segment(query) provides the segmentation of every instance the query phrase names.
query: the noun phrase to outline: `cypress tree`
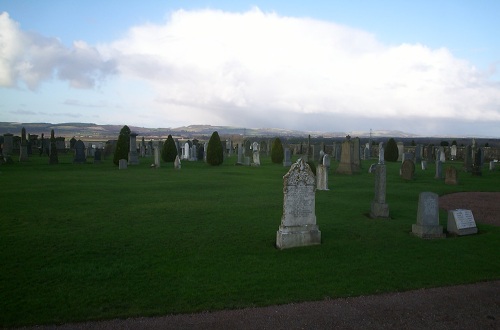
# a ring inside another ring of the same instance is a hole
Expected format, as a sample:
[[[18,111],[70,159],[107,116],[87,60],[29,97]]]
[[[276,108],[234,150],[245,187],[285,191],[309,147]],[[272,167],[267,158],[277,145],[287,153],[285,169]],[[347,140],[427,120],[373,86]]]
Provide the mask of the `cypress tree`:
[[[398,160],[399,152],[396,141],[392,138],[390,138],[387,143],[385,151],[384,156],[385,161],[391,162],[395,162]]]
[[[127,125],[126,125],[121,128],[119,135],[117,143],[116,148],[113,159],[113,163],[118,166],[119,164],[119,160],[122,159],[128,159],[128,155],[130,148],[130,135],[131,131]]]
[[[207,150],[207,163],[213,166],[217,166],[223,163],[223,150],[220,138],[217,131],[214,131],[208,143]]]
[[[164,162],[174,162],[176,157],[178,154],[176,145],[171,135],[168,135],[166,142],[163,145],[161,153],[161,156]]]
[[[273,142],[271,153],[271,159],[273,163],[281,164],[283,162],[284,156],[284,151],[283,146],[280,139],[277,136]]]

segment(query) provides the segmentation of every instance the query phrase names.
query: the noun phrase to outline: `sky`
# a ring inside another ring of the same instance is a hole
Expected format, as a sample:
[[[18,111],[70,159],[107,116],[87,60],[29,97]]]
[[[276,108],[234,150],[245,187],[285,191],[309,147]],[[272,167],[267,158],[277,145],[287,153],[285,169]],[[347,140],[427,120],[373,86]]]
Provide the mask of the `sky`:
[[[162,128],[204,124],[250,128],[274,128],[324,132],[366,132],[370,130],[396,130],[424,136],[441,136],[500,137],[500,44],[498,40],[500,0],[386,1],[382,0],[324,1],[130,1],[0,0],[0,122],[38,122],[59,123],[76,122]]]

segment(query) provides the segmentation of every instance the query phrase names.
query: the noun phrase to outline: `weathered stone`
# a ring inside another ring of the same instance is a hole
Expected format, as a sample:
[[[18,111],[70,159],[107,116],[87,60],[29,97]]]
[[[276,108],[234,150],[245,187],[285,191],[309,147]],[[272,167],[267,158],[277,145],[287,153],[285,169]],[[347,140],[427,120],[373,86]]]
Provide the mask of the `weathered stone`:
[[[389,218],[389,206],[386,202],[386,165],[382,164],[378,164],[375,168],[375,193],[374,198],[371,204],[370,215],[371,218]]]
[[[73,163],[77,163],[81,164],[86,162],[86,159],[85,146],[84,142],[80,140],[79,140],[75,142],[74,147],[74,156]]]
[[[417,236],[421,238],[429,239],[438,238],[444,238],[445,236],[443,233],[443,227],[439,223],[439,198],[437,194],[430,192],[422,192],[419,196],[417,216],[417,223],[412,225],[412,233]]]
[[[178,155],[177,155],[174,161],[174,167],[176,170],[180,170],[181,168],[181,161]]]
[[[291,166],[291,152],[289,148],[284,148],[284,156],[283,165],[284,167],[288,167]]]
[[[317,166],[316,170],[317,186],[317,190],[329,190],[328,187],[328,169],[325,165],[321,164]]]
[[[413,180],[414,178],[415,169],[415,165],[412,160],[408,159],[404,160],[402,165],[401,168],[401,177],[405,180]]]
[[[448,166],[445,171],[445,184],[452,185],[457,185],[458,183],[458,177],[457,179],[458,174],[456,168],[452,166]]]
[[[301,246],[316,245],[321,243],[321,233],[316,225],[315,204],[315,177],[309,166],[303,159],[299,159],[296,163],[293,164],[287,174],[283,177],[284,183],[283,194],[284,192],[283,212],[281,220],[281,224],[277,232],[276,247],[282,249]]]
[[[131,133],[130,136],[130,147],[128,155],[128,161],[129,165],[138,165],[139,163],[139,158],[137,150],[136,140],[137,134],[135,133]]]
[[[126,169],[127,169],[127,167],[128,163],[126,159],[120,159],[119,162],[119,170]]]
[[[459,235],[459,236],[466,235],[476,234],[478,231],[473,215],[471,210],[459,209],[454,210],[449,210],[448,212],[447,231],[452,234]]]

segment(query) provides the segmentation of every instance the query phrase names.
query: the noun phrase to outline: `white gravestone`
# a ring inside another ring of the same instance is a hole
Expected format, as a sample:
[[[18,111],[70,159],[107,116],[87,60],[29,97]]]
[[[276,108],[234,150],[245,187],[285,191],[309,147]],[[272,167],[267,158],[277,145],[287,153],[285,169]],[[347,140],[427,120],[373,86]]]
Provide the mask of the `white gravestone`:
[[[328,169],[325,165],[321,164],[316,168],[317,173],[316,178],[317,176],[317,190],[329,190],[328,187]]]
[[[316,225],[315,204],[315,177],[307,163],[301,158],[295,163],[291,167],[287,174],[283,176],[284,184],[283,191],[284,195],[283,212],[276,240],[276,247],[280,249],[321,244],[321,233]]]
[[[161,166],[160,156],[160,152],[159,147],[154,147],[154,165],[157,169],[158,168]]]
[[[178,155],[177,155],[174,161],[174,168],[178,170],[182,169],[181,168],[181,161]]]
[[[260,166],[260,148],[259,143],[255,142],[252,144],[253,156],[253,163],[252,165],[256,166]]]
[[[422,192],[419,196],[417,216],[417,223],[412,225],[412,233],[417,236],[421,238],[429,239],[438,238],[444,238],[445,236],[443,233],[443,227],[439,223],[439,198],[437,194],[430,192]]]
[[[474,218],[471,210],[461,209],[454,210],[449,210],[448,213],[447,231],[460,236],[464,235],[468,235],[475,234],[478,232]]]

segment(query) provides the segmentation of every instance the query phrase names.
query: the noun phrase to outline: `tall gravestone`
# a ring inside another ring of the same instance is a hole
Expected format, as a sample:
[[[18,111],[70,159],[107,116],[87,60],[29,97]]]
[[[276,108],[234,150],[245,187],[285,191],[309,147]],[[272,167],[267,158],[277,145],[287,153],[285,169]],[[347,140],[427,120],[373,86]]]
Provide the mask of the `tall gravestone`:
[[[415,163],[419,164],[422,160],[422,146],[420,145],[416,145],[415,150]]]
[[[397,161],[401,162],[403,157],[404,151],[404,146],[403,142],[397,142],[398,153],[398,157]]]
[[[95,152],[94,153],[94,164],[98,164],[101,163],[102,157],[102,152],[100,148],[96,148]]]
[[[457,156],[457,145],[452,145],[450,149],[451,160],[455,160]]]
[[[13,150],[13,134],[9,133],[5,133],[4,136],[4,141],[2,150],[3,156],[12,156]]]
[[[353,143],[349,137],[342,143],[342,145],[340,161],[339,165],[336,171],[341,174],[347,174],[351,175],[354,173],[353,160],[353,154],[354,150],[353,147]]]
[[[326,166],[322,164],[321,164],[317,166],[316,170],[317,186],[317,190],[329,190],[328,187],[328,170]]]
[[[79,140],[75,142],[74,147],[74,156],[73,163],[81,164],[86,163],[85,143],[81,140]]]
[[[160,153],[160,149],[159,147],[155,147],[153,148],[154,158],[154,167],[159,168],[161,167],[161,160]]]
[[[354,138],[353,141],[352,148],[353,146],[352,159],[352,167],[354,172],[359,172],[361,169],[361,156],[360,139],[358,138]]]
[[[24,127],[23,126],[21,133],[21,143],[20,148],[19,161],[22,162],[27,161],[29,160],[28,155],[28,149],[26,137],[26,132]]]
[[[237,164],[243,164],[244,150],[243,144],[240,142],[237,147],[238,149],[237,160]]]
[[[303,246],[316,245],[321,243],[321,233],[316,225],[315,204],[315,177],[307,163],[302,158],[295,162],[291,167],[287,174],[284,175],[283,191],[284,197],[282,218],[276,238],[276,247],[282,249]]]
[[[444,238],[443,227],[439,223],[439,198],[437,194],[430,192],[422,192],[419,196],[417,216],[417,223],[412,225],[412,233],[418,237],[427,239],[440,238]]]
[[[252,145],[253,165],[252,163],[252,165],[256,166],[260,166],[260,148],[259,143],[255,142]]]
[[[465,147],[464,154],[464,170],[467,172],[471,172],[472,170],[473,163],[472,160],[472,149],[470,145],[468,145]]]
[[[385,150],[383,144],[383,142],[380,142],[379,145],[379,157],[378,164],[384,164],[385,162]]]
[[[128,155],[128,163],[131,165],[138,165],[139,163],[139,159],[137,149],[136,140],[137,134],[135,133],[130,133],[130,147]]]
[[[389,218],[389,207],[386,201],[386,165],[382,164],[377,164],[375,167],[375,193],[374,198],[371,204],[370,215],[371,218]]]
[[[322,161],[323,165],[326,167],[327,173],[329,170],[331,165],[330,156],[327,154],[326,153],[323,157]]]
[[[288,167],[291,166],[291,152],[289,148],[284,148],[284,156],[283,165],[284,167]]]

